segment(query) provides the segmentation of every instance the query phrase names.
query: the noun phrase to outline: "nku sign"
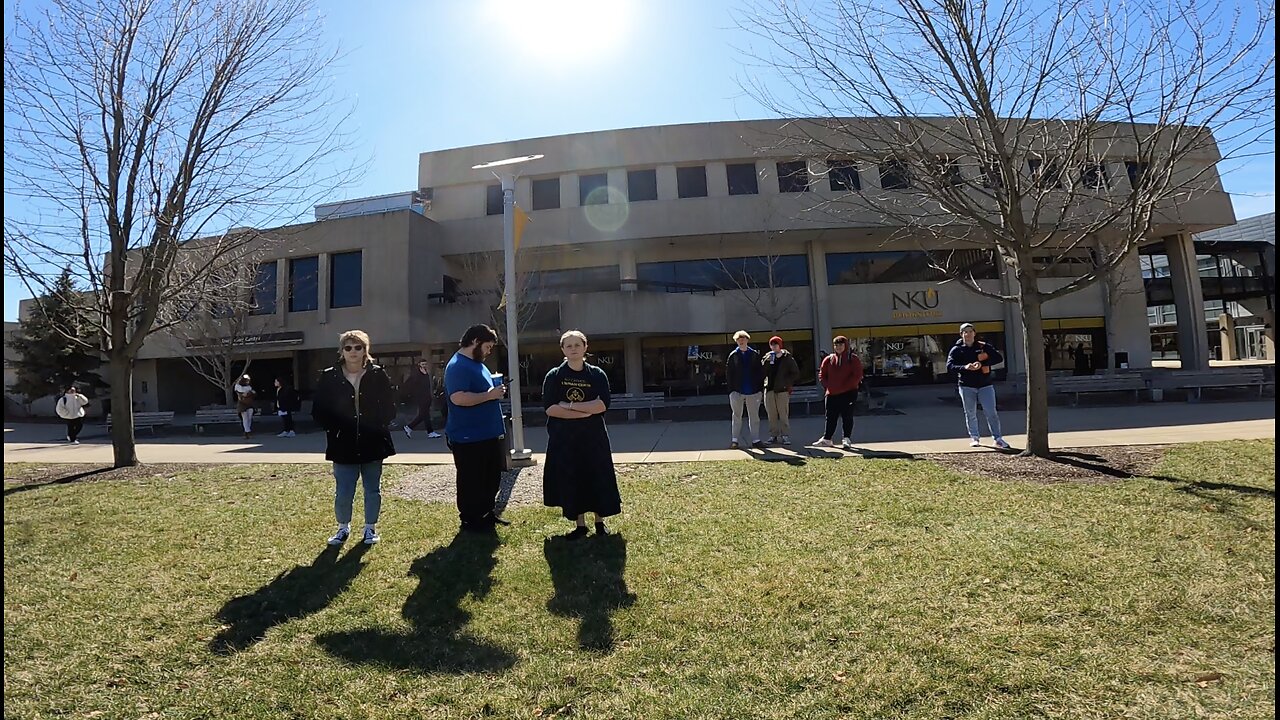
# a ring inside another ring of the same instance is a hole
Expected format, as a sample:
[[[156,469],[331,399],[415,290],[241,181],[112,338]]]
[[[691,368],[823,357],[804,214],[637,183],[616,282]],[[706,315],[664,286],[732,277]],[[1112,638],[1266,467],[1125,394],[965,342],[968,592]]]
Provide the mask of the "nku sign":
[[[893,319],[918,319],[941,318],[943,314],[938,308],[940,300],[940,294],[933,287],[925,290],[908,291],[891,293],[891,307]]]

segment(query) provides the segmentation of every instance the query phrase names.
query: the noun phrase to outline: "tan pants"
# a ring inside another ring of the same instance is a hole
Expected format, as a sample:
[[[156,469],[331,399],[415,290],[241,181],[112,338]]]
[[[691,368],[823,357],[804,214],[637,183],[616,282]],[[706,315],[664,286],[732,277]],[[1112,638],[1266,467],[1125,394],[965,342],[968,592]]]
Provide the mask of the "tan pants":
[[[765,408],[768,416],[769,434],[772,437],[790,436],[789,415],[791,391],[765,391]]]

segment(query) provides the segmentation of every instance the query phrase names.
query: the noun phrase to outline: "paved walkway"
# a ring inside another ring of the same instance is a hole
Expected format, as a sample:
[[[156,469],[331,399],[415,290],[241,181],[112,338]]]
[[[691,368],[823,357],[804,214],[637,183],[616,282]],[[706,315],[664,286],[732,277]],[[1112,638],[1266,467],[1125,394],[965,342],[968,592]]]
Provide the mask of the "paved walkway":
[[[1157,444],[1230,439],[1275,438],[1275,399],[1257,402],[1149,403],[1131,406],[1051,407],[1051,442],[1054,448]],[[793,419],[793,446],[762,451],[728,450],[728,412],[724,421],[615,423],[610,428],[615,460],[622,463],[671,462],[757,458],[780,459],[795,455],[834,457],[847,455],[837,449],[805,447],[822,434],[823,422],[819,416]],[[282,439],[269,433],[245,441],[237,435],[193,436],[175,430],[152,438],[145,430],[138,435],[138,457],[145,463],[312,463],[323,462],[324,434],[313,432]],[[900,415],[857,417],[853,443],[863,454],[889,456],[910,453],[991,452],[990,443],[978,450],[969,449],[959,405],[937,404],[905,407]],[[109,464],[113,459],[109,440],[101,424],[87,427],[80,446],[70,446],[58,440],[63,436],[61,424],[6,424],[4,430],[4,459],[9,462]],[[420,431],[410,440],[397,430],[394,436],[398,453],[390,462],[418,464],[447,464],[453,461],[442,439],[428,439]],[[1007,439],[1015,448],[1023,445],[1024,412],[1002,410],[1001,416]],[[545,428],[528,428],[525,442],[539,458],[546,446]]]

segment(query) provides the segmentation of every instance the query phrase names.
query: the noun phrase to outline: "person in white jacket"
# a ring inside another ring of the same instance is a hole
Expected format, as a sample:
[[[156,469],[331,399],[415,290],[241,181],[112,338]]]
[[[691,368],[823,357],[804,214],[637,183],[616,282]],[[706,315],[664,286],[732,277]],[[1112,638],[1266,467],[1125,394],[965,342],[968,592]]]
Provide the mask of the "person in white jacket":
[[[55,406],[56,413],[65,422],[67,429],[66,442],[79,445],[78,436],[84,426],[85,408],[89,402],[88,398],[79,392],[73,382],[67,386]]]
[[[239,382],[232,387],[236,396],[237,406],[237,411],[241,418],[245,439],[251,438],[252,425],[256,395],[251,383],[250,375],[246,374],[241,377]]]

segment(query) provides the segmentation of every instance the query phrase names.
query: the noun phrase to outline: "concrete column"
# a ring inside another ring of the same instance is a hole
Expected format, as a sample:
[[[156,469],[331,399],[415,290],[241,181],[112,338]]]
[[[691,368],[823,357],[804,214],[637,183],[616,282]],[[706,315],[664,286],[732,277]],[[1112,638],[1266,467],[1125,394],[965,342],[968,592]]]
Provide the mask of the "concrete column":
[[[1264,327],[1264,347],[1265,359],[1274,361],[1276,358],[1274,319],[1274,310],[1268,309],[1258,314],[1263,319]]]
[[[276,317],[282,328],[287,326],[289,295],[289,262],[285,260],[275,260],[277,274],[276,291]]]
[[[638,394],[644,392],[643,373],[643,360],[640,336],[626,336],[624,340],[625,388],[627,393]]]
[[[635,249],[625,248],[619,254],[620,290],[634,293],[638,288],[636,281],[638,274]]]
[[[820,240],[814,240],[807,243],[808,265],[809,263],[812,313],[812,330],[815,350],[824,349],[831,351],[829,346],[833,331],[830,316],[824,242]],[[815,362],[819,361],[815,351]]]
[[[708,162],[706,168],[708,197],[728,197],[727,166],[725,162]]]
[[[327,324],[328,319],[330,279],[331,269],[329,253],[321,253],[318,258],[317,283],[318,281],[317,296],[318,303],[316,319],[321,324]]]
[[[1238,359],[1238,353],[1236,345],[1236,338],[1235,333],[1236,325],[1234,317],[1229,313],[1221,313],[1218,318],[1218,324],[1221,352],[1221,360],[1225,360],[1229,361]]]
[[[1205,328],[1204,300],[1191,234],[1184,233],[1165,238],[1164,245],[1168,259],[1177,316],[1179,356],[1183,370],[1208,370],[1209,350]]]

